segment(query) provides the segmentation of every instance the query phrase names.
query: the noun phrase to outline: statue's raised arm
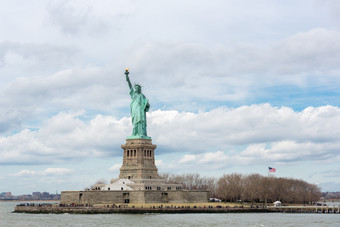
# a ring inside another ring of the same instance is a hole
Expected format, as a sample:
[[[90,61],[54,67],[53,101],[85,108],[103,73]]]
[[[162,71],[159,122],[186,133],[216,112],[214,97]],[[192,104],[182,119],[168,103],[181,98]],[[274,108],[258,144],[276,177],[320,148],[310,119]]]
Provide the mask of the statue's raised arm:
[[[147,136],[147,132],[146,127],[147,127],[146,116],[146,112],[148,112],[150,107],[148,100],[141,92],[141,85],[137,84],[136,84],[132,87],[130,80],[128,75],[129,73],[128,69],[125,70],[126,80],[130,89],[130,94],[131,98],[130,109],[132,119],[133,129],[133,134],[126,139],[151,139],[151,138]]]
[[[128,68],[125,70],[126,80],[129,86],[130,90],[132,89],[132,86],[128,75],[129,73]]]

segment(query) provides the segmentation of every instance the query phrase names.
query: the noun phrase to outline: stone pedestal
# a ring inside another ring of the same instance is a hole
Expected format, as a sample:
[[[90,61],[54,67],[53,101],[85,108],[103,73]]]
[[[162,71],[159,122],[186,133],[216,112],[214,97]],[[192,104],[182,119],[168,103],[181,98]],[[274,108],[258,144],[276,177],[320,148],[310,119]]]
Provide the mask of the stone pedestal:
[[[152,144],[151,139],[127,139],[125,145],[120,145],[123,149],[123,164],[120,169],[120,173],[119,178],[121,179],[123,178],[132,180],[136,182],[136,183],[141,180],[150,179],[160,179],[160,176],[158,174],[158,170],[155,164],[154,151],[156,149],[156,145]]]

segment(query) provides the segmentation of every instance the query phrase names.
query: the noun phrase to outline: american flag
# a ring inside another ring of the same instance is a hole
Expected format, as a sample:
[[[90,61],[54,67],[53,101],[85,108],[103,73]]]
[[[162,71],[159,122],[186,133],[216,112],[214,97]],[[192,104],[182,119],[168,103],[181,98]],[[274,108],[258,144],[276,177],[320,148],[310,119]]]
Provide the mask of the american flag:
[[[269,172],[276,172],[276,169],[271,167],[267,167],[269,168]]]

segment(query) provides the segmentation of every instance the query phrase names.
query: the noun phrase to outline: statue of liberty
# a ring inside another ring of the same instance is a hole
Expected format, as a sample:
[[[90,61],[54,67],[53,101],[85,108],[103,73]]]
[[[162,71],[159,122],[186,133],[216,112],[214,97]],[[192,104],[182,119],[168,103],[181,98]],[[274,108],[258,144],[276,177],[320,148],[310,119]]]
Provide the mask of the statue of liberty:
[[[132,119],[133,129],[133,134],[126,139],[151,139],[151,137],[148,137],[146,127],[147,127],[146,118],[146,112],[148,112],[150,107],[148,100],[141,92],[141,85],[137,84],[135,84],[133,88],[132,86],[128,75],[129,73],[128,69],[125,70],[126,80],[130,89],[130,94],[131,98],[130,109]]]

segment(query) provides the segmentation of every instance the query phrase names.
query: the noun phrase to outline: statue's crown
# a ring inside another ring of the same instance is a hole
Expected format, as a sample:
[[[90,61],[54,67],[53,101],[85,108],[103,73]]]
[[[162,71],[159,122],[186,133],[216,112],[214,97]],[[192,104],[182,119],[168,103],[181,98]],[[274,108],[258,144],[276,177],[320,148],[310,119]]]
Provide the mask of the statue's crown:
[[[140,84],[136,83],[135,82],[134,86],[142,87]]]

